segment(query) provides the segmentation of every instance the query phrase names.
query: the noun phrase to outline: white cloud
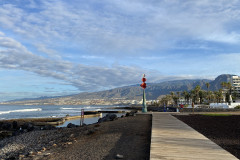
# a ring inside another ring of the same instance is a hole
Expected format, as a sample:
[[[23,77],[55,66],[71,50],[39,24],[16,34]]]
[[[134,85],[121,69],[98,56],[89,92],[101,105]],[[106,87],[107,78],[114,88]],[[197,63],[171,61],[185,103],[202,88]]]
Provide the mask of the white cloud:
[[[62,60],[50,59],[40,56],[34,54],[30,52],[21,44],[15,40],[11,38],[5,37],[0,37],[0,47],[4,48],[0,52],[0,68],[28,71],[39,75],[40,76],[49,77],[64,81],[78,88],[82,91],[87,91],[100,90],[120,86],[134,84],[139,82],[143,72],[150,75],[151,73],[140,68],[128,66],[124,66],[116,65],[112,67],[101,67],[91,66],[80,64],[76,64]],[[154,75],[151,76],[154,77]]]
[[[32,1],[29,3],[20,3],[20,1],[10,1],[0,6],[0,27],[2,30],[0,33],[0,67],[4,68],[28,71],[42,76],[51,77],[58,79],[75,86],[82,90],[94,90],[138,83],[142,73],[146,73],[152,81],[157,81],[168,78],[160,75],[158,72],[152,71],[138,67],[118,65],[110,67],[83,65],[75,61],[70,62],[63,59],[72,56],[77,57],[83,61],[87,61],[92,60],[92,64],[98,59],[105,62],[105,58],[111,62],[122,57],[126,59],[136,57],[141,60],[146,59],[150,61],[156,59],[167,59],[161,63],[161,69],[167,66],[179,68],[178,64],[167,60],[175,61],[174,56],[169,56],[165,53],[161,52],[161,49],[204,48],[210,49],[206,43],[186,45],[178,45],[184,41],[197,41],[218,42],[234,44],[239,43],[239,34],[238,24],[240,19],[239,2],[235,1],[220,0],[217,2],[209,0],[191,0],[179,1],[175,0],[161,1],[152,0],[148,1],[144,0],[134,0],[130,1],[124,0],[80,1],[57,1],[47,0],[42,2],[38,1]],[[236,64],[237,55],[231,55],[229,59],[228,55],[219,57],[231,60]],[[203,61],[197,61],[193,66],[197,69]],[[183,62],[188,62],[188,56]],[[176,77],[169,76],[173,79],[180,78]],[[213,66],[218,66],[215,62]],[[66,55],[69,51],[70,55]]]
[[[118,53],[131,54],[144,52],[146,50],[150,50],[172,46],[176,41],[180,41],[185,38],[189,38],[228,43],[234,43],[239,42],[239,31],[229,30],[228,26],[239,21],[239,17],[240,13],[237,7],[239,2],[222,0],[217,3],[208,0],[188,1],[181,2],[177,1],[112,1],[106,0],[101,2],[97,1],[80,3],[60,1],[44,1],[38,5],[38,9],[34,12],[29,12],[26,7],[30,8],[35,7],[34,3],[25,5],[17,5],[5,4],[0,7],[0,27],[11,29],[16,33],[25,37],[31,38],[32,42],[36,44],[40,41],[49,49],[48,45],[55,47],[64,44],[69,44],[78,46],[78,47],[98,54],[100,49],[102,54],[109,54]]]
[[[5,34],[2,32],[0,32],[0,36],[4,36]]]

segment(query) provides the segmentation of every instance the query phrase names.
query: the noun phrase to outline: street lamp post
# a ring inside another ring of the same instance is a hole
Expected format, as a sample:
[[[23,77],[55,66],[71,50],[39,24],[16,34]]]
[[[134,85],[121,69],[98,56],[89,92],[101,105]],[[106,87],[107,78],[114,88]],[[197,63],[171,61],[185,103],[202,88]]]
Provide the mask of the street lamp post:
[[[147,112],[146,96],[145,94],[146,82],[145,84],[146,81],[145,74],[143,74],[142,83],[140,86],[143,88],[143,99],[142,108],[142,112],[145,113]]]

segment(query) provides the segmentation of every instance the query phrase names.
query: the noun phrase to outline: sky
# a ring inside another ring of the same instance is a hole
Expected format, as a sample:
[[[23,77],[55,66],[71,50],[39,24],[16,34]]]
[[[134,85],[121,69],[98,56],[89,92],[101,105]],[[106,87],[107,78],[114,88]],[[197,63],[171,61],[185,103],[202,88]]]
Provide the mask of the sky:
[[[123,86],[141,83],[142,74],[146,73],[147,83],[155,83],[168,80],[189,79],[212,79],[221,74],[231,74],[240,75],[240,1],[236,0],[187,0],[181,1],[175,0],[80,0],[0,0],[0,101],[47,96],[57,96],[105,90]]]

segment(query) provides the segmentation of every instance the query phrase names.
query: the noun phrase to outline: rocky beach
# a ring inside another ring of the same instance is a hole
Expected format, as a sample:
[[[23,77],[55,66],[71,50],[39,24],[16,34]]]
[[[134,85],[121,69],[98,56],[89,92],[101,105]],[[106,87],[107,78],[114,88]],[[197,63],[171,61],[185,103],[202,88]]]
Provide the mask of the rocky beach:
[[[104,122],[104,118],[98,121],[102,123],[98,123],[83,126],[69,125],[68,127],[56,128],[55,127],[43,130],[24,131],[24,133],[4,139],[0,141],[0,159],[72,159],[82,159],[86,160],[99,159],[141,159],[145,160],[149,158],[151,135],[151,115],[137,115],[133,114],[126,117],[119,118],[112,116],[112,120]]]

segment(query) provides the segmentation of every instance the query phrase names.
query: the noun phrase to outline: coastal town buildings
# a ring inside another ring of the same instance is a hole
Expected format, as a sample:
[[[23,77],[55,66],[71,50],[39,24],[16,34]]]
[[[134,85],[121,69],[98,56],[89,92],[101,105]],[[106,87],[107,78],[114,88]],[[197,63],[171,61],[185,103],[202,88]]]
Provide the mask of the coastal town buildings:
[[[240,76],[232,76],[230,81],[232,85],[233,92],[238,100],[239,98],[240,100]]]

